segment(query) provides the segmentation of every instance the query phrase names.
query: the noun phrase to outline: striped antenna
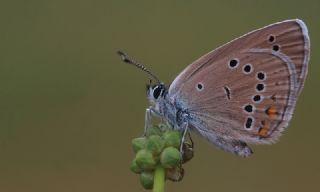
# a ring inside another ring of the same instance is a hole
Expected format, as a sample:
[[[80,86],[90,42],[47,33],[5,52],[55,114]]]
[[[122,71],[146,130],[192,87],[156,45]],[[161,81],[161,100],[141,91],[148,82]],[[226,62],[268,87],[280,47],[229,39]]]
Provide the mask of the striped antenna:
[[[139,63],[130,58],[129,57],[127,54],[121,51],[117,51],[117,52],[120,56],[122,60],[126,63],[132,64],[134,66],[140,69],[145,72],[153,79],[158,83],[156,84],[161,84],[160,80],[150,71],[142,64]]]

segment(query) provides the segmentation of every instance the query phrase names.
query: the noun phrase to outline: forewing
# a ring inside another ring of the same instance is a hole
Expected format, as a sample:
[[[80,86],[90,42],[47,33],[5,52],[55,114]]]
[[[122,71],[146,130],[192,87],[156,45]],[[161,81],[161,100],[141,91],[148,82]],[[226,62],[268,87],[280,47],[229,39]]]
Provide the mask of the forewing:
[[[252,143],[268,143],[278,138],[282,130],[288,125],[297,99],[305,79],[309,57],[309,39],[306,26],[301,20],[288,20],[268,26],[245,35],[203,56],[190,65],[174,80],[169,89],[169,97],[174,99],[175,104],[190,113],[190,123],[197,129],[208,134],[216,134],[227,139],[234,139]]]

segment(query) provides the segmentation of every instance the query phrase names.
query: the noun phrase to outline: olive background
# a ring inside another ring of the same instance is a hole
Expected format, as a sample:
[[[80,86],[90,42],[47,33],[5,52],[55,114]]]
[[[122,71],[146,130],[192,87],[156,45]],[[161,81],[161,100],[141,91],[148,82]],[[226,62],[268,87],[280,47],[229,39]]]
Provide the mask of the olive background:
[[[319,14],[320,1],[278,1],[274,0],[214,1],[209,0],[199,1],[167,0],[159,1],[137,0],[133,1],[105,0],[77,1],[73,0],[1,0],[0,5],[0,192],[32,192],[139,191],[143,191],[137,176],[129,170],[130,163],[134,156],[131,147],[131,139],[142,135],[144,123],[144,112],[148,102],[145,96],[145,86],[149,81],[146,74],[120,61],[116,51],[121,49],[149,68],[168,85],[181,70],[197,58],[211,50],[243,34],[260,27],[279,21],[292,18],[299,18],[304,20],[308,26],[311,40],[311,58],[309,66],[309,72],[304,89],[298,101],[292,121],[279,142],[272,145],[253,146],[255,154],[246,160],[215,148],[196,135],[192,136],[195,141],[195,157],[184,166],[186,172],[183,181],[178,183],[166,182],[166,191],[262,191],[315,191],[319,190],[320,170],[320,128],[319,124],[320,74]]]

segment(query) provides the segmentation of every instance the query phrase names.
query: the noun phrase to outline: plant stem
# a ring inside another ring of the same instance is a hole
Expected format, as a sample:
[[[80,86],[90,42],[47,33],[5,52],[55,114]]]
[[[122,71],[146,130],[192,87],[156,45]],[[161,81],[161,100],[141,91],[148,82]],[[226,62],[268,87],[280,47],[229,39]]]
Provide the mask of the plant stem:
[[[164,192],[165,178],[165,169],[160,165],[159,164],[156,168],[155,172],[154,181],[153,192]]]

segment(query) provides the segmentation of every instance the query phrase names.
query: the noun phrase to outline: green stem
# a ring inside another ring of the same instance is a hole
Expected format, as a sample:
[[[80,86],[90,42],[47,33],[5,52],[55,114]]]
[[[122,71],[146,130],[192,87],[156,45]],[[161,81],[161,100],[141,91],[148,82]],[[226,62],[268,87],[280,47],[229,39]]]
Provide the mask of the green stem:
[[[164,192],[165,178],[165,169],[160,165],[159,164],[156,168],[155,172],[154,181],[153,192]]]

